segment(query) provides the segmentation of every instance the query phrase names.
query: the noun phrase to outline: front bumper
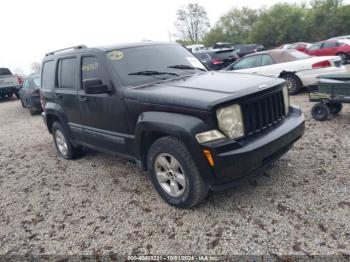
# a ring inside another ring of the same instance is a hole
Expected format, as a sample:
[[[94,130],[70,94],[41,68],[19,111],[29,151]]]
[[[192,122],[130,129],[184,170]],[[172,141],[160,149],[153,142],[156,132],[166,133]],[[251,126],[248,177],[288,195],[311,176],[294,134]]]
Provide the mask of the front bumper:
[[[209,182],[211,190],[217,191],[237,185],[244,180],[261,172],[269,165],[277,160],[291,148],[294,142],[298,140],[303,135],[305,127],[304,124],[304,117],[299,108],[291,107],[289,116],[276,126],[263,132],[256,136],[248,137],[238,141],[220,141],[203,144],[204,148],[209,149],[213,156],[215,165],[213,171],[215,178]]]

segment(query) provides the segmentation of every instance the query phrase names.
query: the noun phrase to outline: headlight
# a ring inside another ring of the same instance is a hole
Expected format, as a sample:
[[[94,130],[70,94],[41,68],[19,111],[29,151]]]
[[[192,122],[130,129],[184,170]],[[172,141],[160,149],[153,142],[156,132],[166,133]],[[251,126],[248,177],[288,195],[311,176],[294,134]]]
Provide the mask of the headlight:
[[[244,135],[244,129],[243,125],[241,109],[240,105],[236,104],[230,106],[218,109],[216,113],[220,130],[224,132],[228,137],[233,138],[231,139],[240,137]]]
[[[283,88],[283,94],[284,102],[286,116],[289,112],[289,108],[290,104],[289,95],[288,87],[286,86],[284,87]]]
[[[196,137],[197,141],[201,144],[207,142],[216,140],[220,139],[225,138],[225,135],[220,132],[221,131],[215,130],[211,130],[206,132],[197,134]]]

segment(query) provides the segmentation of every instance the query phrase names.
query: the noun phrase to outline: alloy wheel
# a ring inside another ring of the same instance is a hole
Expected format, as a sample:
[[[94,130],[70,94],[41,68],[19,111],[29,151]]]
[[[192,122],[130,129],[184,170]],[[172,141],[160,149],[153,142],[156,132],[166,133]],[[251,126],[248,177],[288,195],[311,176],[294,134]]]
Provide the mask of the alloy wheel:
[[[186,188],[186,177],[182,167],[177,159],[173,156],[169,154],[163,153],[158,155],[154,163],[154,168],[156,176],[158,182],[166,193],[174,197],[180,197],[184,192]]]
[[[297,88],[297,83],[295,78],[287,76],[285,79],[287,83],[287,86],[289,90],[293,90]]]
[[[56,144],[59,151],[62,155],[67,156],[68,150],[68,146],[65,137],[62,132],[61,130],[57,129],[55,132],[55,136],[54,134]]]

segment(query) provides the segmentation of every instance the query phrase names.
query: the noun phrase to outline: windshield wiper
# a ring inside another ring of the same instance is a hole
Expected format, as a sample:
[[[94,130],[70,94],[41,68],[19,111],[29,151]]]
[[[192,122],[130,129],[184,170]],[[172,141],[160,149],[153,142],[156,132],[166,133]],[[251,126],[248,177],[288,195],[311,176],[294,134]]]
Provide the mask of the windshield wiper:
[[[178,64],[180,65],[176,65],[168,66],[168,68],[182,69],[187,70],[197,70],[206,71],[205,69],[198,67],[191,66],[182,64]]]
[[[146,71],[141,71],[127,74],[130,75],[140,75],[151,76],[160,75],[164,75],[169,74],[167,75],[172,75],[180,77],[180,75],[176,73],[169,72],[165,72],[149,70],[144,70]]]

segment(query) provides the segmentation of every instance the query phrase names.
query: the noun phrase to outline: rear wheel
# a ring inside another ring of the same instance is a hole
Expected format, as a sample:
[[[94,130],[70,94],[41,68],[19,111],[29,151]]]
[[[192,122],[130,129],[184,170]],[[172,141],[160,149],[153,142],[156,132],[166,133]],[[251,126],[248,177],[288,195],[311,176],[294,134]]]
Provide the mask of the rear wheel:
[[[70,141],[69,137],[66,131],[59,122],[57,122],[57,121],[53,123],[52,130],[53,137],[55,146],[59,156],[62,158],[67,159],[72,159],[76,158],[79,154],[80,152],[80,148],[75,148]]]
[[[9,94],[7,94],[7,98],[9,99],[13,97],[13,94],[11,93]]]
[[[161,138],[154,143],[149,150],[147,163],[150,173],[150,180],[161,197],[168,203],[179,208],[187,208],[192,207],[203,201],[208,193],[208,188],[200,175],[197,167],[183,142],[176,138],[170,136]]]
[[[342,63],[345,64],[347,63],[348,57],[345,53],[340,53],[339,52],[338,57],[339,55],[342,60]]]
[[[29,111],[31,115],[33,115],[37,114],[37,111],[35,109],[29,108]]]
[[[296,75],[292,74],[284,74],[286,75],[282,75],[281,78],[285,79],[287,83],[287,85],[289,92],[290,95],[295,95],[299,92],[302,87],[302,84],[300,80]]]
[[[330,114],[330,111],[327,105],[322,103],[318,103],[314,105],[311,112],[314,119],[319,121],[323,121],[328,119]]]
[[[335,114],[339,113],[342,109],[342,103],[338,103],[330,102],[331,103],[327,103],[327,105],[331,114]]]

